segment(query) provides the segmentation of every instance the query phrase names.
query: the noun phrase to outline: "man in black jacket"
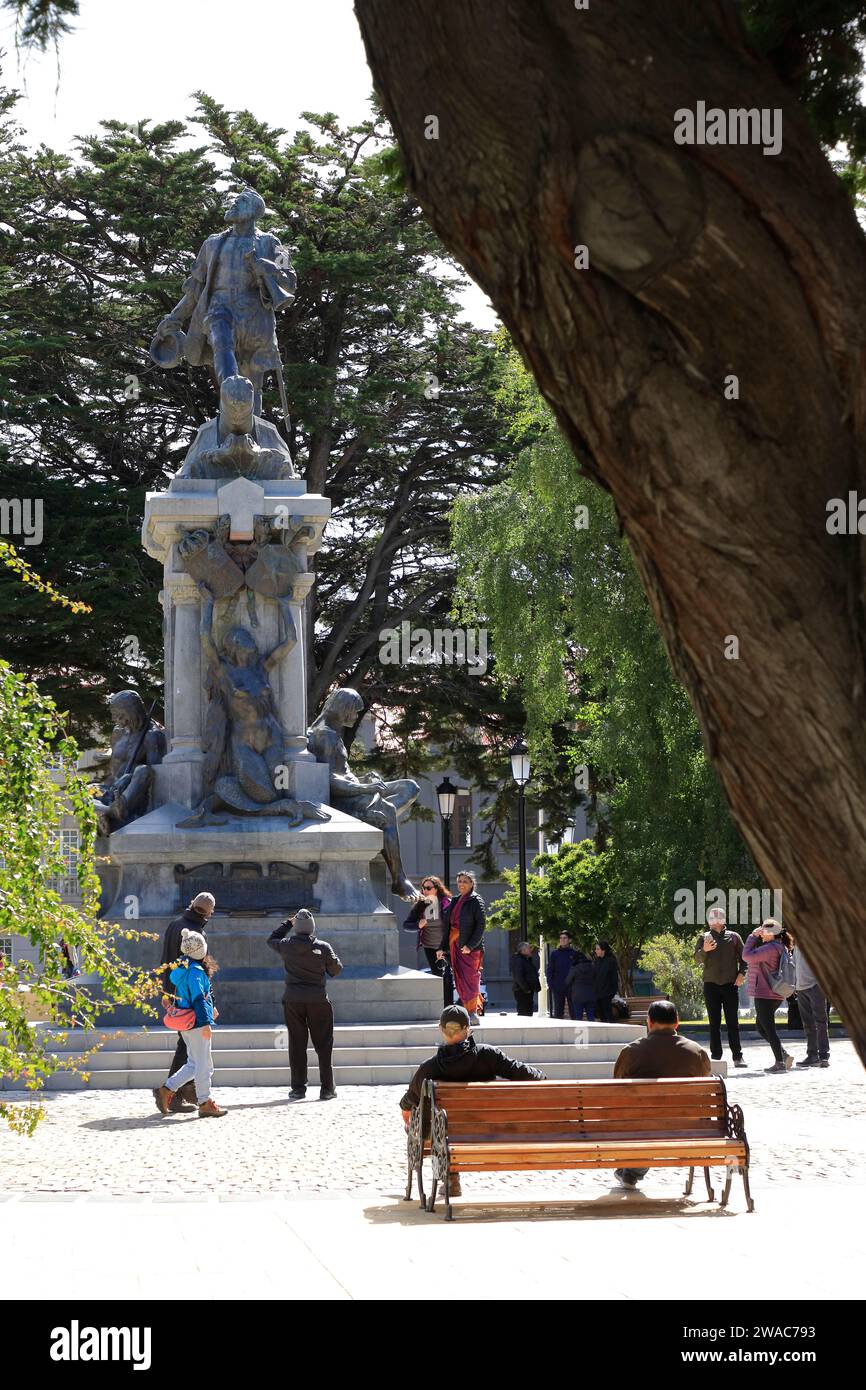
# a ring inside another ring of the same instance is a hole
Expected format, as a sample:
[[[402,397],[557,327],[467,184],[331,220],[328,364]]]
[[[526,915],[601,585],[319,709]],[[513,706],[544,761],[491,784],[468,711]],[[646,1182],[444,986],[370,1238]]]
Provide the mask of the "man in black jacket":
[[[197,895],[181,915],[170,922],[164,933],[160,963],[165,968],[159,972],[163,990],[166,995],[172,995],[168,969],[181,959],[180,943],[182,930],[186,928],[199,933],[206,938],[206,927],[215,909],[215,900],[212,894],[204,892]],[[194,1082],[190,1081],[177,1092],[172,1099],[169,1107],[172,1112],[191,1111],[197,1109]],[[183,1033],[179,1032],[174,1056],[169,1071],[169,1078],[187,1063],[187,1049]],[[152,1091],[159,1110],[159,1103],[157,1099],[159,1088]]]
[[[274,931],[268,939],[268,945],[281,956],[286,974],[283,1008],[288,1035],[291,1082],[290,1101],[305,1099],[307,1083],[307,1046],[311,1039],[318,1060],[320,1077],[320,1100],[330,1100],[336,1097],[332,1065],[333,1039],[333,1010],[327,995],[327,976],[336,977],[344,968],[330,944],[315,937],[315,920],[309,911],[301,909]]]
[[[511,960],[511,972],[518,1015],[532,1016],[534,1009],[534,995],[540,991],[540,975],[531,943],[521,942]]]
[[[478,1046],[472,1036],[468,1011],[460,1005],[453,1005],[443,1009],[439,1025],[443,1040],[435,1056],[422,1063],[416,1071],[405,1094],[399,1102],[407,1130],[411,1119],[411,1113],[420,1102],[423,1083],[428,1078],[450,1082],[481,1082],[503,1079],[514,1081],[546,1080],[544,1073],[533,1067],[508,1057],[498,1049],[487,1045]],[[461,1196],[459,1177],[453,1174],[449,1180],[449,1195]]]

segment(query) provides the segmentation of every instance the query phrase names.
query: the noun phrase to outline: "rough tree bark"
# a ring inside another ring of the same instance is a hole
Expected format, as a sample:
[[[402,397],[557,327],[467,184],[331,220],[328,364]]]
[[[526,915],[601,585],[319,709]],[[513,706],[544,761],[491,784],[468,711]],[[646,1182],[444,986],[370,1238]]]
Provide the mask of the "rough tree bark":
[[[864,493],[866,422],[866,243],[849,203],[792,94],[745,45],[731,7],[719,0],[592,1],[586,10],[564,0],[355,0],[375,81],[401,146],[411,188],[447,247],[488,293],[553,408],[582,468],[612,493],[676,673],[689,692],[738,825],[770,887],[782,889],[785,912],[866,1061],[866,974],[863,943],[866,872],[866,749],[864,729],[864,539],[827,534],[827,499]],[[675,144],[674,111],[710,107],[783,109],[783,152],[766,157],[759,146]],[[588,246],[590,269],[575,268],[575,246]],[[739,377],[739,400],[724,398],[727,375]],[[726,640],[738,638],[739,658],[726,658]]]

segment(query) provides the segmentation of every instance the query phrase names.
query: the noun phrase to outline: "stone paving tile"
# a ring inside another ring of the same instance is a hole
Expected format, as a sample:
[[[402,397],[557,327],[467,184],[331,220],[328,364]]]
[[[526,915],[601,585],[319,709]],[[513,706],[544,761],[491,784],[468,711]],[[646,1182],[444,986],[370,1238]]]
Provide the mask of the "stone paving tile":
[[[210,1198],[239,1201],[265,1198],[399,1193],[405,1184],[405,1142],[397,1103],[404,1087],[343,1087],[336,1103],[320,1104],[316,1097],[288,1106],[284,1092],[266,1088],[224,1089],[218,1097],[231,1113],[219,1122],[202,1124],[196,1115],[160,1117],[147,1090],[48,1093],[43,1100],[48,1114],[32,1139],[14,1135],[0,1121],[0,1198],[29,1196],[34,1200],[131,1198],[192,1201]],[[766,1077],[767,1049],[758,1043],[747,1047],[748,1071],[732,1072],[727,1081],[729,1100],[742,1104],[753,1155],[753,1187],[799,1183],[866,1184],[866,1076],[849,1042],[836,1042],[831,1067]],[[566,1174],[475,1174],[470,1180],[472,1194],[546,1191],[565,1183],[564,1194],[601,1192],[614,1182],[609,1171]],[[683,1170],[656,1170],[646,1182],[651,1191],[682,1191]],[[742,1201],[741,1184],[734,1182],[731,1201]]]

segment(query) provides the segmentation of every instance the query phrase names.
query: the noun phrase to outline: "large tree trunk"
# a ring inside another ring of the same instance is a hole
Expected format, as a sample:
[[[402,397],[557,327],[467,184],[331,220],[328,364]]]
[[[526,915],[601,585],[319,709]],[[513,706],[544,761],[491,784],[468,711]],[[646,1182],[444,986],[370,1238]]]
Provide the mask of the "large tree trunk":
[[[612,493],[677,675],[689,692],[737,823],[770,887],[783,890],[784,911],[866,1060],[866,746],[864,742],[863,540],[827,534],[827,501],[863,487],[866,398],[866,244],[851,207],[792,94],[745,46],[729,5],[688,0],[601,0],[580,11],[568,0],[355,0],[373,74],[402,149],[411,187],[447,247],[488,293],[556,413],[583,469]],[[784,150],[768,157],[756,146],[675,144],[674,111],[702,102],[720,108],[764,107],[784,110]],[[740,399],[725,399],[725,377],[738,376]],[[575,246],[588,246],[590,269],[575,268]]]

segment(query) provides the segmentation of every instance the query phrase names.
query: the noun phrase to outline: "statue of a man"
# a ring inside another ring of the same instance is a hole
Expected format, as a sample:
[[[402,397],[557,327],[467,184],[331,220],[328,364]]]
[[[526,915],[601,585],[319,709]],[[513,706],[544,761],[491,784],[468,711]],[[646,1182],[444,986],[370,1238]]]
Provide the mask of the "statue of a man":
[[[180,301],[160,323],[150,349],[153,360],[160,366],[173,367],[184,357],[193,365],[211,362],[218,384],[239,374],[251,380],[255,393],[254,414],[261,415],[261,385],[266,371],[281,369],[276,336],[275,311],[292,303],[297,281],[288,256],[275,235],[256,231],[256,221],[265,211],[265,202],[252,188],[244,188],[224,214],[229,229],[209,236],[200,248]],[[188,318],[189,326],[185,336],[181,330]]]
[[[402,865],[398,824],[401,812],[405,813],[414,803],[420,791],[419,784],[411,779],[384,781],[373,773],[360,780],[350,769],[341,730],[356,723],[364,708],[360,695],[352,689],[342,687],[330,695],[318,717],[307,731],[309,747],[319,761],[330,765],[330,800],[334,807],[383,831],[383,847],[381,852],[391,876],[391,892],[407,900],[415,900],[418,892],[407,878]]]
[[[165,732],[155,727],[148,719],[143,701],[136,691],[124,690],[110,696],[108,703],[115,721],[112,733],[108,779],[101,785],[95,805],[99,834],[107,836],[147,810],[153,779],[153,766],[161,762],[166,750]]]

